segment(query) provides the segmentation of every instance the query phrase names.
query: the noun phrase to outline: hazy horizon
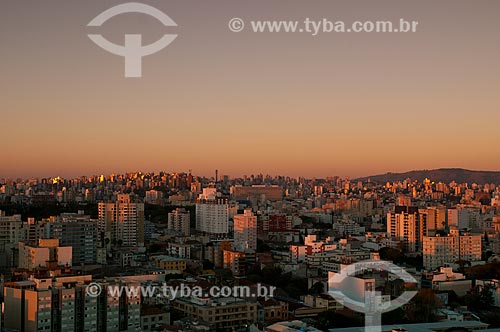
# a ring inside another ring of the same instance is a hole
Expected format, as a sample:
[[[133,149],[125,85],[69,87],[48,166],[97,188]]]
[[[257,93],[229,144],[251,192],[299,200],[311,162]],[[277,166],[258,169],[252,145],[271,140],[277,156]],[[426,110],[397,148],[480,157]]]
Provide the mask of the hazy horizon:
[[[441,167],[439,168],[431,168],[415,169],[399,171],[393,171],[389,170],[379,173],[373,173],[357,175],[341,174],[333,174],[306,176],[302,174],[291,174],[285,173],[281,174],[277,173],[267,173],[256,170],[252,172],[241,174],[233,174],[225,173],[222,169],[217,169],[219,178],[223,176],[228,176],[231,178],[243,178],[241,177],[261,174],[265,176],[270,176],[299,177],[323,179],[329,177],[338,176],[342,178],[356,179],[388,174],[389,173],[400,174],[416,171],[431,171],[443,169],[455,170],[457,169],[475,172],[500,172],[500,170],[483,170],[452,167]],[[101,175],[108,176],[112,174],[120,175],[141,172],[145,174],[150,173],[157,174],[161,172],[170,173],[189,173],[190,170],[193,175],[208,178],[215,178],[215,170],[211,173],[205,173],[201,174],[196,172],[195,169],[182,170],[171,170],[161,169],[157,170],[141,169],[143,170],[138,169],[134,170],[103,172],[94,172],[83,174],[57,174],[41,175],[19,176],[4,176],[0,173],[0,179],[15,179],[19,178],[23,179],[38,178],[53,178],[60,177],[64,179],[69,179],[78,178],[84,176],[88,177]]]
[[[347,176],[352,178],[390,172],[453,167],[493,171],[500,163],[500,152],[496,137],[500,120],[500,45],[498,41],[500,2],[492,0],[471,1],[459,0],[405,2],[390,0],[377,1],[315,1],[314,5],[301,1],[256,0],[250,3],[225,0],[206,2],[187,0],[142,1],[164,11],[177,23],[178,27],[164,27],[154,18],[138,14],[124,14],[110,20],[101,27],[87,27],[88,23],[104,10],[127,1],[107,0],[3,1],[0,5],[0,73],[0,117],[0,177],[65,176],[119,173],[135,170],[174,170],[209,175],[219,168],[219,174],[283,174],[308,177]],[[358,33],[309,35],[297,33],[254,33],[247,29],[238,33],[229,31],[227,24],[233,16],[249,20],[301,20],[305,18],[340,20],[417,20],[419,25],[416,33]],[[117,44],[123,44],[124,33],[141,33],[146,44],[153,42],[165,33],[175,33],[179,36],[171,45],[157,53],[143,58],[141,79],[123,78],[123,57],[110,54],[97,46],[86,36],[90,33],[99,33]]]

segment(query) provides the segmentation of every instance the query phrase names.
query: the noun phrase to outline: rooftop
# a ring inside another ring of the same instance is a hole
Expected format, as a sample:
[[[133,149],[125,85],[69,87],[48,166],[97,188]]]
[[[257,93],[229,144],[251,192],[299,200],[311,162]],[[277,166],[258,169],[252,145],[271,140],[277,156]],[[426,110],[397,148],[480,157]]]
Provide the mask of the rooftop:
[[[382,332],[391,331],[394,329],[403,329],[409,332],[429,332],[444,331],[450,328],[466,328],[470,330],[479,329],[483,331],[490,325],[488,324],[477,321],[441,321],[443,322],[429,323],[411,324],[389,325],[384,325],[380,328]],[[366,327],[353,327],[351,328],[347,328],[329,329],[330,332],[364,332]],[[499,329],[493,329],[495,332],[499,332]]]
[[[153,256],[152,258],[162,261],[185,261],[185,259],[164,255],[160,255],[158,256]]]

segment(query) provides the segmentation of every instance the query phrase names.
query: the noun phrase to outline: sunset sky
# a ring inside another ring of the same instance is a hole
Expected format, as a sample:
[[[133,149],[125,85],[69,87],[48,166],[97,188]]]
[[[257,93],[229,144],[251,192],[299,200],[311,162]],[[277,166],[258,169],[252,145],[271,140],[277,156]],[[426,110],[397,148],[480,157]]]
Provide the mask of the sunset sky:
[[[220,174],[238,175],[256,173],[314,176],[357,176],[425,168],[454,167],[488,170],[500,170],[499,128],[500,124],[500,1],[346,1],[323,0],[311,1],[235,1],[167,0],[145,1],[166,13],[177,23],[178,27],[165,27],[154,18],[139,14],[124,14],[111,19],[101,27],[86,27],[100,12],[125,1],[81,0],[2,0],[0,6],[0,177],[69,176],[132,171],[192,171],[197,175],[211,175],[216,167]],[[246,20],[344,20],[419,20],[417,33],[326,33],[315,36],[302,33],[254,33],[247,29],[238,33],[229,31],[227,24],[233,16]],[[124,33],[141,33],[145,44],[153,43],[167,32],[179,35],[167,48],[142,60],[142,78],[123,78],[123,58],[109,53],[98,47],[86,36],[90,33],[100,33],[112,42],[123,44]]]

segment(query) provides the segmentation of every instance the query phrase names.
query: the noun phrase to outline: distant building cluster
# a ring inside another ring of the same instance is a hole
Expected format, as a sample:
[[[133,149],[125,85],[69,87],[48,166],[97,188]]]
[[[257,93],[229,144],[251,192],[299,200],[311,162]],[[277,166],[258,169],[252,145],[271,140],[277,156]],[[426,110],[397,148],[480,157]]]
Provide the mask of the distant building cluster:
[[[471,276],[475,268],[500,263],[500,184],[437,183],[427,179],[421,181],[409,179],[392,183],[378,183],[335,177],[316,179],[255,175],[232,179],[228,176],[210,178],[195,176],[190,173],[136,173],[68,179],[0,179],[0,268],[2,273],[3,311],[0,327],[7,331],[33,332],[40,331],[319,331],[320,317],[332,312],[353,318],[354,312],[330,296],[331,278],[351,264],[366,260],[389,260],[405,269],[418,281],[410,284],[374,269],[348,279],[351,296],[362,298],[367,291],[378,290],[383,294],[381,301],[391,301],[406,289],[429,290],[436,299],[434,318],[440,328],[485,328],[489,325],[478,321],[472,307],[451,305],[485,290],[491,293],[490,307],[500,307],[500,282],[487,273]],[[179,287],[186,284],[203,288],[244,285],[254,290],[261,283],[278,287],[277,296],[179,296],[171,298],[148,294],[108,293],[115,286]],[[404,309],[407,321],[416,320],[418,308],[411,301]],[[419,324],[419,331],[429,328]]]

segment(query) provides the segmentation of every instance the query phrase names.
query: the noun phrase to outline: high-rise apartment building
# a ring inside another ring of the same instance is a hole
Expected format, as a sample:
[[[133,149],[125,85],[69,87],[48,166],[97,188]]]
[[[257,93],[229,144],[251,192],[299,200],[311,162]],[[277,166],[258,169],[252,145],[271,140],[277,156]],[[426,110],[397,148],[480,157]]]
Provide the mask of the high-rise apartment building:
[[[459,236],[459,241],[458,256],[459,260],[467,261],[469,262],[476,261],[480,261],[482,257],[482,235],[478,234],[477,235],[473,235],[466,233],[464,233]]]
[[[97,220],[90,220],[90,216],[81,214],[65,213],[58,217],[52,218],[45,225],[46,238],[54,238],[58,239],[61,246],[71,246],[73,249],[73,265],[96,263],[97,233]]]
[[[253,214],[251,209],[246,209],[242,215],[240,214],[234,216],[234,249],[243,251],[248,250],[257,250],[257,217]]]
[[[412,202],[411,197],[407,196],[403,194],[398,194],[396,201],[397,205],[400,206],[404,206],[408,207],[412,205]]]
[[[180,233],[185,236],[190,236],[190,212],[182,208],[178,208],[168,214],[168,229],[176,231]]]
[[[461,229],[469,227],[469,212],[467,209],[463,208],[456,207],[452,209],[448,209],[448,225],[451,227],[458,228],[456,229]]]
[[[140,294],[124,294],[114,296],[108,291],[109,287],[138,287],[140,283],[121,280],[102,281],[98,284],[103,288],[99,295],[87,292],[87,287],[93,278],[87,274],[82,276],[67,276],[6,283],[4,289],[4,325],[6,329],[22,332],[37,332],[41,331],[60,332],[101,332],[140,331]]]
[[[13,228],[17,226],[19,229],[22,224],[21,214],[17,214],[12,216],[6,216],[4,212],[0,210],[0,245],[4,246],[3,245],[7,243],[11,243],[14,240],[12,236],[19,235],[19,232],[13,232]],[[1,246],[0,249],[4,249]]]
[[[404,250],[408,252],[417,252],[421,250],[422,235],[426,233],[425,224],[420,222],[418,207],[404,206],[396,206],[394,212],[389,212],[387,215],[387,233],[389,233],[391,237],[396,238],[402,241],[404,246]]]
[[[447,264],[454,263],[458,261],[469,261],[469,262],[481,260],[482,249],[481,244],[481,235],[472,235],[465,233],[458,236],[451,235],[443,236],[438,235],[434,236],[425,236],[423,239],[423,262],[424,268],[431,270]]]
[[[430,236],[434,235],[436,231],[445,229],[447,225],[447,209],[444,207],[437,207],[433,206],[425,209],[420,209],[419,214],[421,219],[421,223],[425,225],[426,233],[422,236]]]
[[[145,203],[156,205],[158,205],[162,203],[163,197],[163,192],[155,190],[150,190],[145,192]]]
[[[257,228],[258,234],[263,236],[271,232],[283,232],[292,230],[293,220],[293,216],[284,214],[276,213],[266,215],[258,215],[258,223]]]
[[[36,332],[40,331],[71,332],[78,331],[76,324],[81,325],[83,331],[97,331],[88,326],[89,317],[82,319],[77,319],[75,307],[77,302],[75,292],[82,293],[82,288],[84,277],[79,280],[73,279],[74,283],[81,281],[81,285],[65,289],[62,284],[56,286],[51,279],[36,279],[27,281],[9,282],[5,284],[4,291],[4,310],[5,318],[4,325],[6,329],[10,329],[22,332]],[[56,309],[55,303],[58,304]]]
[[[213,238],[227,238],[229,227],[229,208],[228,199],[218,195],[215,188],[204,188],[202,194],[199,195],[196,205],[196,230]]]
[[[144,245],[144,204],[131,202],[130,196],[126,194],[120,194],[117,198],[116,202],[101,202],[98,206],[99,231],[104,233],[104,237],[109,238],[111,242],[131,247]]]
[[[14,256],[13,251],[17,246],[18,242],[22,240],[22,234],[21,230],[23,226],[21,219],[21,215],[6,216],[4,212],[0,210],[0,267],[8,267],[13,265]]]

